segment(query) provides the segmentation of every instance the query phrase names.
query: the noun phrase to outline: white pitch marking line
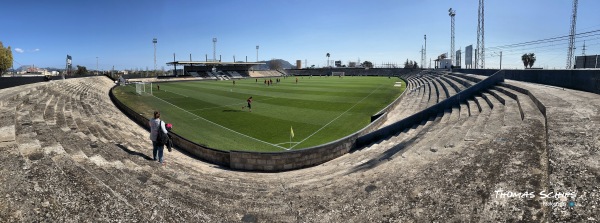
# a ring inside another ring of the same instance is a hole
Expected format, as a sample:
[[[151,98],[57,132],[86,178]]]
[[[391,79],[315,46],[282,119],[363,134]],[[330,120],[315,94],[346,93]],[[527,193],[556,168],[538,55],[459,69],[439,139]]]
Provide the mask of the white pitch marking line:
[[[186,112],[198,118],[206,121],[210,123],[230,131],[232,132],[251,139],[276,147],[284,149],[286,149],[286,148],[281,146],[264,141],[244,134],[233,130],[216,123],[213,122],[197,115],[190,112],[171,103],[164,100],[153,95],[152,96],[170,105]]]
[[[207,108],[196,109],[190,110],[188,111],[199,111],[212,109],[217,108],[223,107],[227,107],[235,105],[242,105],[248,103],[246,102],[241,102],[239,103],[231,104],[220,106],[211,107]],[[255,102],[264,101],[274,99],[276,98],[270,98],[266,99],[253,101]]]
[[[290,142],[283,142],[281,143],[274,144],[277,145],[286,144],[290,144]],[[301,142],[299,142],[291,142],[293,144],[297,144]]]
[[[292,149],[298,145],[314,135],[326,127],[333,122],[346,113],[353,108],[358,104],[368,97],[382,86],[381,84],[377,89],[373,90],[370,94],[364,97],[364,98],[357,102],[351,107],[345,111],[335,118],[325,125],[321,127],[321,128],[314,132],[310,135],[304,139],[302,140],[297,144],[291,147],[290,149]]]
[[[179,95],[184,97],[187,98],[188,96],[180,94],[175,92],[165,90],[163,91],[167,92]]]

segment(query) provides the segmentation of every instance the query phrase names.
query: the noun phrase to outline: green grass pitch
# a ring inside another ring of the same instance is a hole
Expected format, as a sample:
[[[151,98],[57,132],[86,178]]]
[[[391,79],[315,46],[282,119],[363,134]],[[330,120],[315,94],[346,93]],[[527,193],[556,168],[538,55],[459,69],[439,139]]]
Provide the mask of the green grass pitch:
[[[336,77],[298,77],[298,83],[295,83],[296,77],[281,78],[281,83],[276,83],[276,78],[271,78],[274,84],[270,87],[264,84],[264,79],[251,78],[233,81],[202,81],[159,83],[161,91],[157,91],[157,83],[153,83],[153,95],[147,94],[139,95],[135,93],[135,85],[115,88],[114,94],[122,102],[144,116],[150,118],[154,110],[161,110],[161,119],[174,125],[173,132],[202,145],[221,150],[238,150],[272,152],[307,148],[336,140],[348,135],[368,125],[370,121],[370,117],[393,101],[404,91],[406,83],[398,78],[378,77],[353,77],[347,76],[342,78]],[[252,111],[241,108],[246,105],[246,98],[253,96]],[[395,82],[402,82],[402,87],[394,87]],[[292,127],[295,136],[290,139]]]

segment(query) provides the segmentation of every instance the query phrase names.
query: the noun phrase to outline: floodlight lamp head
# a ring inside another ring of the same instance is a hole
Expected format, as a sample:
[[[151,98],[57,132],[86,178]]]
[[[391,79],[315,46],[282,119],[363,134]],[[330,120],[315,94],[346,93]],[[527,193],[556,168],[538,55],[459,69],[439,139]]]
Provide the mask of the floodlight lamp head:
[[[256,47],[257,51],[259,49],[259,45],[257,45]]]
[[[153,43],[157,43],[157,38],[153,38]]]
[[[213,38],[212,42],[213,40],[213,42],[217,42],[217,38]]]

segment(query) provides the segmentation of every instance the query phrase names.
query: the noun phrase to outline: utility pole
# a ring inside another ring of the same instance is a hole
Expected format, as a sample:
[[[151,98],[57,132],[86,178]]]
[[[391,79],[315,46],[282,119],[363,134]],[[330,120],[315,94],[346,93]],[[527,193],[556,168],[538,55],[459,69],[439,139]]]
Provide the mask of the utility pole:
[[[569,39],[569,45],[567,59],[566,65],[566,69],[571,69],[573,68],[572,63],[574,55],[574,46],[576,31],[576,20],[577,14],[578,0],[573,0],[571,23]]]
[[[584,42],[582,50],[582,56],[583,56],[587,55],[585,53],[586,48],[585,41],[584,39]]]
[[[423,55],[424,61],[426,64],[426,55],[427,43],[427,39],[425,34],[424,37],[425,45]],[[424,68],[425,67],[424,64],[422,64]],[[429,67],[430,69],[430,66]]]
[[[500,51],[500,71],[502,68],[502,51]]]
[[[423,67],[425,62],[423,61],[425,61],[424,54],[424,50],[423,45],[420,52],[421,54],[421,60],[420,62],[422,67]]]
[[[95,64],[97,65],[96,68],[96,74],[97,76],[99,71],[98,68],[98,57],[96,57],[97,62],[96,60],[97,63]]]

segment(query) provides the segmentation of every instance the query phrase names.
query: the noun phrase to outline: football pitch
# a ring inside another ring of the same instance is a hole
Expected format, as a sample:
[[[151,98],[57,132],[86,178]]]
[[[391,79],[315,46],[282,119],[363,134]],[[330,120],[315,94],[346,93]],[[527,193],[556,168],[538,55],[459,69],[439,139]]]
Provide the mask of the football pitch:
[[[395,77],[355,77],[347,76],[342,78],[336,77],[299,77],[296,84],[296,77],[280,78],[281,82],[277,83],[275,78],[251,78],[232,81],[197,81],[162,83],[153,83],[153,94],[137,95],[135,85],[121,86],[114,89],[113,93],[123,103],[138,113],[150,118],[154,110],[160,110],[162,120],[173,125],[172,131],[192,141],[215,149],[270,152],[300,149],[314,146],[334,141],[357,131],[370,123],[370,117],[396,99],[405,89],[407,83]],[[247,105],[246,99],[253,96],[252,111],[242,107]],[[273,85],[269,86],[263,82],[266,80],[273,80]],[[402,82],[402,87],[394,87],[396,82]]]

